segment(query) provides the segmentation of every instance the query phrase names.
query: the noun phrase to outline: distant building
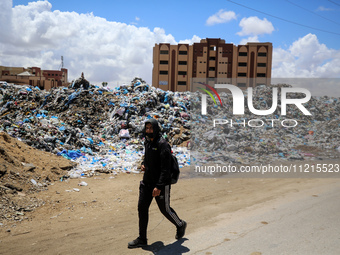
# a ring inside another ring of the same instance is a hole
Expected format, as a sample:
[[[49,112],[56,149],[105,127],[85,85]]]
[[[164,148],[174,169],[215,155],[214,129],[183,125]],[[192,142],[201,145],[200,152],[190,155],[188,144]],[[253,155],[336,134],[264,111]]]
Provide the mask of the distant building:
[[[60,70],[42,70],[38,67],[31,67],[27,68],[19,67],[10,67],[0,66],[0,81],[5,81],[9,83],[14,83],[20,85],[30,85],[39,87],[41,89],[49,90],[54,87],[68,86],[68,70],[64,68]]]
[[[225,40],[208,38],[200,40],[200,43],[171,45],[167,43],[156,44],[153,49],[153,73],[152,82],[153,86],[164,90],[179,91],[190,91],[191,78],[199,78],[217,81],[221,80],[221,83],[229,78],[229,83],[236,85],[242,88],[251,87],[261,84],[270,84],[272,61],[272,43],[248,43],[244,45],[225,44]]]

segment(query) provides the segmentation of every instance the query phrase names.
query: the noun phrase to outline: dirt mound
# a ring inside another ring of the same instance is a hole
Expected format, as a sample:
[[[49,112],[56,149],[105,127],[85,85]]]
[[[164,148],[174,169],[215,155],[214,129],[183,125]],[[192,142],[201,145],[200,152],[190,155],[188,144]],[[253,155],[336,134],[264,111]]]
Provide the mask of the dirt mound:
[[[10,137],[7,133],[1,132],[0,135],[0,221],[6,220],[23,220],[26,211],[32,211],[35,207],[40,206],[43,202],[34,198],[34,193],[47,189],[48,185],[57,180],[73,167],[74,163],[66,159],[47,152],[37,150],[14,138]]]

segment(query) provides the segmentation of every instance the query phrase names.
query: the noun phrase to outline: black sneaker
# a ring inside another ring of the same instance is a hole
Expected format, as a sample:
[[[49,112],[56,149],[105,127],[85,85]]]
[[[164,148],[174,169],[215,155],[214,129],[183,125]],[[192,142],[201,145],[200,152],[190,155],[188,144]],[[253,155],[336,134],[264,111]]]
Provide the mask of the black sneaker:
[[[176,237],[175,237],[177,240],[182,238],[185,234],[186,226],[187,228],[187,224],[183,219],[182,221],[182,225],[181,227],[177,227],[177,230]]]
[[[138,238],[128,243],[128,248],[130,249],[142,247],[147,246],[147,241],[139,237]]]

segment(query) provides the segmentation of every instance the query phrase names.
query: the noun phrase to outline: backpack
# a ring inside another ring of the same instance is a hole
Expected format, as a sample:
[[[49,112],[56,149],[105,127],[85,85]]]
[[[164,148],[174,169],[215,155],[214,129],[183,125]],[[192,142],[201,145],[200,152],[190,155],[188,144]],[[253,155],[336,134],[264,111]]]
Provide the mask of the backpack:
[[[176,184],[179,178],[180,172],[178,161],[176,157],[172,152],[172,150],[170,144],[167,145],[170,147],[171,156],[171,160],[170,164],[171,164],[170,168],[171,180],[171,184]]]
[[[171,153],[171,171],[170,169],[171,173],[171,184],[176,184],[179,178],[180,172],[178,161],[176,157],[176,156]]]

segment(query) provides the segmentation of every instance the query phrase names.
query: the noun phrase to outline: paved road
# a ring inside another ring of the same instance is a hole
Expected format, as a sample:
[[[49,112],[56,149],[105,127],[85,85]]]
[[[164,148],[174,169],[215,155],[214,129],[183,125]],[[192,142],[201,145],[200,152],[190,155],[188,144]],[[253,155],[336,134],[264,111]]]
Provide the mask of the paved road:
[[[186,236],[186,239],[170,244],[154,254],[160,255],[167,254],[190,254],[207,255],[211,254],[226,255],[282,255],[280,254],[299,255],[340,255],[340,181],[327,187],[316,188],[284,196],[278,199],[254,206],[238,212],[229,214],[221,215],[219,223],[209,228],[202,229]]]

